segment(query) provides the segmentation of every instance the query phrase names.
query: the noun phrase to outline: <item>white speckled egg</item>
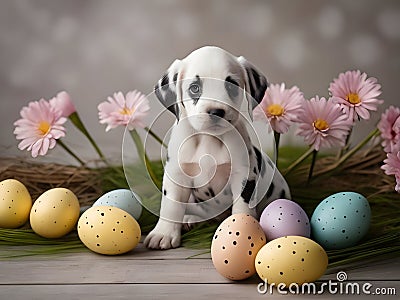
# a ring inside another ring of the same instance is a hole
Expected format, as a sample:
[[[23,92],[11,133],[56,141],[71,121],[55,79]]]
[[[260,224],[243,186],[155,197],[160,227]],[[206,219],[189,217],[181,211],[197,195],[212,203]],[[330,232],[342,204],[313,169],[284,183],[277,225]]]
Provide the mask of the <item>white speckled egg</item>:
[[[131,214],[133,218],[138,219],[142,212],[142,207],[140,203],[140,199],[138,195],[130,190],[126,189],[116,189],[118,190],[113,190],[101,196],[92,206],[110,206],[117,207]]]
[[[17,180],[13,179],[7,179],[0,182],[0,228],[17,228],[25,224],[29,217],[30,210],[32,206],[32,202],[31,197],[26,187],[22,183]]]
[[[233,280],[242,280],[254,275],[256,271],[254,265],[255,258],[258,251],[266,242],[265,234],[256,219],[249,215],[245,214],[233,214],[222,222],[217,229],[212,240],[211,251],[211,255],[213,263],[217,271],[226,278]]]
[[[370,225],[371,212],[369,204],[365,197],[355,192],[341,192],[330,196],[323,200],[316,208],[312,216],[311,221],[312,235],[314,239],[326,249],[340,249],[356,245],[367,233]]]
[[[92,207],[83,213],[78,222],[78,234],[82,242],[91,250],[97,253],[109,255],[113,255],[122,254],[131,251],[139,243],[141,236],[141,230],[139,225],[135,219],[128,213],[120,208],[109,206],[95,206],[97,207]]]
[[[68,189],[64,188],[54,188],[45,192],[37,198],[32,207],[30,215],[30,221],[32,229],[39,235],[48,238],[58,238],[64,236],[74,229],[79,217],[80,209],[80,205],[78,199],[74,193]]]
[[[324,249],[317,243],[307,238],[299,236],[289,236],[276,239],[269,242],[261,248],[256,257],[255,263],[256,271],[261,279],[269,284],[273,283],[276,285],[283,283],[287,287],[292,283],[296,283],[300,285],[304,283],[314,282],[325,273],[328,263],[328,257]]]
[[[262,213],[260,219],[260,224],[263,229],[268,241],[284,236],[293,235],[299,236],[310,237],[310,222],[308,217],[304,210],[296,203],[290,200],[284,199],[277,199],[269,204]]]

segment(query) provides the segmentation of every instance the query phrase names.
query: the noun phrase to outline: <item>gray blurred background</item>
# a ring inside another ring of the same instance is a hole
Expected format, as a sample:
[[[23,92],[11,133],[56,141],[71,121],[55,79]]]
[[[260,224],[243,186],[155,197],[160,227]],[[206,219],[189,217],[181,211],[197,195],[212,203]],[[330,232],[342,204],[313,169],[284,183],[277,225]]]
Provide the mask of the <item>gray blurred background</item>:
[[[148,95],[163,72],[175,58],[181,58],[202,45],[218,45],[236,55],[243,55],[261,69],[272,83],[286,82],[287,86],[297,85],[308,98],[318,95],[327,96],[329,83],[341,72],[351,69],[359,69],[378,79],[382,86],[385,103],[373,117],[374,121],[360,124],[356,130],[355,141],[372,129],[384,108],[392,104],[400,104],[398,93],[400,73],[400,0],[351,0],[323,1],[319,0],[233,1],[222,0],[208,1],[160,0],[154,1],[106,1],[0,0],[0,105],[1,117],[0,146],[1,156],[31,156],[19,150],[13,132],[13,122],[18,119],[20,109],[30,101],[53,97],[58,91],[65,90],[71,94],[81,117],[91,133],[108,157],[116,161],[120,160],[123,128],[104,133],[105,126],[98,124],[97,105],[116,91],[126,92],[135,88]],[[86,159],[96,158],[96,154],[80,133],[67,123],[68,132],[64,142]],[[71,162],[70,158],[60,149],[54,149],[43,159],[59,162]],[[302,143],[291,133],[283,138],[285,143]]]

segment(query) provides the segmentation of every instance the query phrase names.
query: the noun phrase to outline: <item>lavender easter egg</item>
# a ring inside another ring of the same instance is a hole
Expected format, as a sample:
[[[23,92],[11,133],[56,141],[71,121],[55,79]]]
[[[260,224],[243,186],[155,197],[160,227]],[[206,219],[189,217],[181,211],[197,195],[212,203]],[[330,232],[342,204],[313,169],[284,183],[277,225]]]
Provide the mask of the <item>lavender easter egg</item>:
[[[262,213],[260,219],[260,224],[265,234],[268,241],[285,236],[301,236],[309,238],[311,230],[310,227],[310,222],[308,217],[304,210],[296,203],[290,200],[284,199],[277,199],[269,204]]]

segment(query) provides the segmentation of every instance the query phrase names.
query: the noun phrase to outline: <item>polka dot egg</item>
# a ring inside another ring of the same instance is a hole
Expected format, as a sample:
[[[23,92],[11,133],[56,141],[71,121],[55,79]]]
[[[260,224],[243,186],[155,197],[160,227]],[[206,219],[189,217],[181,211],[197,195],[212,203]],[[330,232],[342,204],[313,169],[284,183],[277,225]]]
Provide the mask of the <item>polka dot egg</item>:
[[[74,229],[79,217],[80,205],[77,197],[71,190],[64,188],[54,188],[45,192],[37,198],[32,207],[30,214],[30,223],[33,230],[39,235],[48,238],[58,238],[64,236]]]
[[[14,179],[7,179],[0,182],[0,228],[17,228],[25,224],[29,218],[30,210],[32,206],[32,202],[31,197],[26,187],[20,182]]]
[[[370,225],[371,212],[369,204],[366,198],[358,193],[350,192],[341,192],[330,196],[323,200],[316,208],[312,216],[311,221],[312,235],[314,239],[326,249],[340,249],[356,245],[367,233]]]
[[[111,255],[122,254],[130,251],[136,247],[140,240],[141,236],[141,232],[140,227],[136,220],[128,213],[116,207],[106,206],[98,206],[90,208],[83,213],[78,222],[78,233],[79,237],[86,247],[95,252],[101,254]]]
[[[307,238],[299,236],[286,236],[271,241],[261,248],[256,257],[255,264],[256,270],[260,278],[270,284],[274,283],[276,286],[283,283],[287,287],[293,283],[300,285],[304,283],[314,282],[325,273],[328,263],[328,256],[322,247],[315,242]]]
[[[117,207],[129,213],[134,218],[138,220],[142,212],[142,207],[140,203],[141,201],[137,194],[128,189],[116,189],[118,190],[113,190],[105,194],[98,199],[92,206],[110,206]]]
[[[283,236],[294,235],[308,237],[310,237],[310,222],[306,213],[297,203],[286,199],[277,199],[269,204],[262,213],[260,219],[260,224],[264,231],[268,240],[272,240]]]
[[[266,242],[265,234],[256,219],[249,215],[245,214],[234,214],[222,222],[215,232],[212,242],[211,249],[211,255],[213,263],[217,271],[223,276],[232,280],[240,280],[248,278],[256,273],[254,263],[256,255],[259,250]]]

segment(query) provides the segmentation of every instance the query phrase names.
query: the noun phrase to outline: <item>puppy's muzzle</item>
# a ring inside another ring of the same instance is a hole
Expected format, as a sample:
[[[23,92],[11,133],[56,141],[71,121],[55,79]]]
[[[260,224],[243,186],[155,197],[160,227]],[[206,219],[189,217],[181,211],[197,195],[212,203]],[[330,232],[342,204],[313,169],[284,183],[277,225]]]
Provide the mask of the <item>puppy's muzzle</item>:
[[[212,121],[216,123],[221,119],[224,118],[224,117],[226,113],[224,109],[211,109],[207,111]]]

